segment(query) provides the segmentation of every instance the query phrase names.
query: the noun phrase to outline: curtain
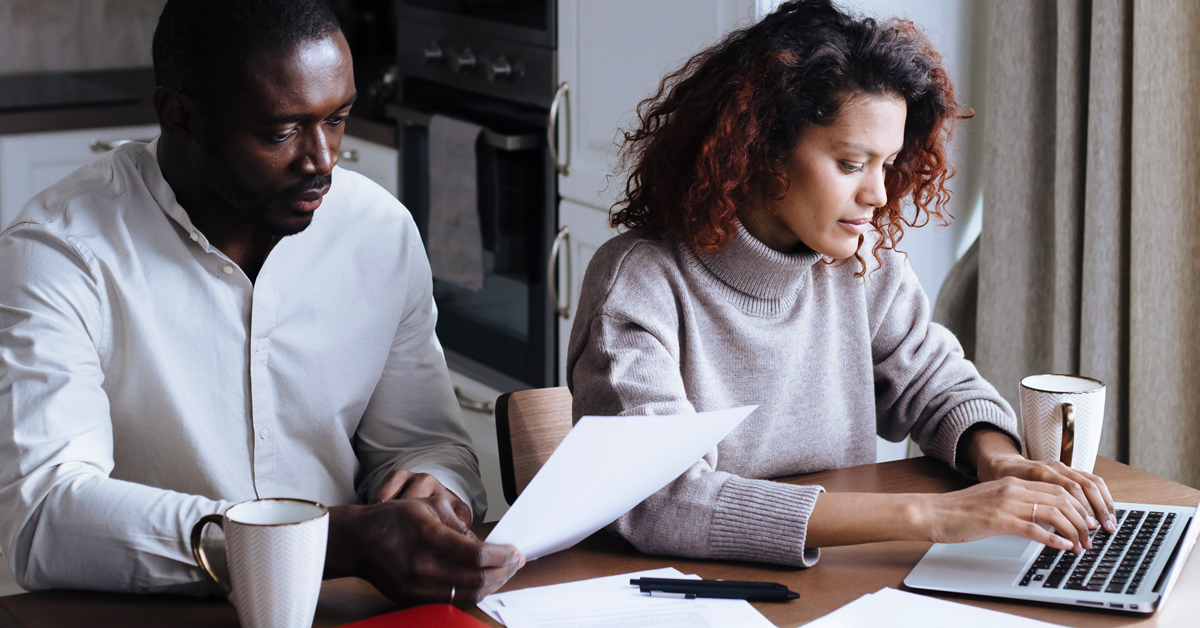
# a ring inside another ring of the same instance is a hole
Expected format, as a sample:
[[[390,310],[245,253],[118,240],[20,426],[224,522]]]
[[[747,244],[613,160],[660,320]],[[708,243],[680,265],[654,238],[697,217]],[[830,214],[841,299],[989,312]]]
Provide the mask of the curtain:
[[[1036,373],[1074,373],[1101,379],[1108,386],[1101,454],[1182,483],[1200,487],[1200,119],[1200,45],[1192,34],[1200,29],[1200,4],[1191,0],[1008,0],[991,5],[985,128],[984,216],[980,239],[975,359],[980,370],[1016,408],[1020,378]]]

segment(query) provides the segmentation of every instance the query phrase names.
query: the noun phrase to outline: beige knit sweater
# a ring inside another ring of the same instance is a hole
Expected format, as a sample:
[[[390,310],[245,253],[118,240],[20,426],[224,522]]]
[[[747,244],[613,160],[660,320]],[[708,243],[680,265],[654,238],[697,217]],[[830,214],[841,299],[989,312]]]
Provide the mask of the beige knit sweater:
[[[647,239],[638,230],[622,234],[600,247],[588,268],[568,351],[567,380],[574,396],[574,415],[646,415],[684,413],[758,404],[759,408],[704,458],[673,482],[615,522],[614,528],[640,550],[649,553],[812,566],[820,552],[805,546],[806,526],[821,487],[786,485],[768,479],[875,462],[875,434],[896,442],[911,434],[925,452],[953,464],[961,433],[977,422],[991,423],[1017,438],[1014,411],[964,358],[954,335],[931,321],[928,300],[903,254],[886,251],[864,279],[854,277],[858,264],[825,265],[813,251],[785,255],[768,248],[739,226],[738,235],[717,255],[698,254],[684,244]]]

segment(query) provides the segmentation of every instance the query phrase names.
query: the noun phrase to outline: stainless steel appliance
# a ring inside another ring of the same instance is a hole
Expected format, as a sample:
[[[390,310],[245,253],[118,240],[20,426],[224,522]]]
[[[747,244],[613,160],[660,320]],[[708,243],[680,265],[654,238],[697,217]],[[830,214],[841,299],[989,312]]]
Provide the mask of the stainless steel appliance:
[[[458,118],[484,127],[476,146],[477,188],[485,273],[483,290],[473,291],[435,279],[434,294],[439,313],[437,332],[452,367],[500,391],[555,385],[557,346],[556,305],[552,287],[557,226],[556,98],[563,95],[555,76],[555,5],[553,0],[396,0],[398,89],[388,111],[400,126],[401,199],[412,212],[428,246],[429,194],[428,124],[433,114]]]

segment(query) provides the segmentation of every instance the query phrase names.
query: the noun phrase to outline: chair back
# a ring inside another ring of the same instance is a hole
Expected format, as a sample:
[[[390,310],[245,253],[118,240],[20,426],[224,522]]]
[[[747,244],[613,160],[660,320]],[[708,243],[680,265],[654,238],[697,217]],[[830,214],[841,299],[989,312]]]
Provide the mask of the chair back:
[[[501,395],[496,402],[496,424],[502,484],[505,499],[511,505],[566,436],[572,427],[572,395],[566,386],[518,391]]]

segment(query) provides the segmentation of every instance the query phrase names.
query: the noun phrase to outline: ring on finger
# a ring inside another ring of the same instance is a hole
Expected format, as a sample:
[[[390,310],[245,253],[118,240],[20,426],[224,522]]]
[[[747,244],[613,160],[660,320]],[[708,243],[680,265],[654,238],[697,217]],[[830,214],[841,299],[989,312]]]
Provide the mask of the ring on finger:
[[[1036,524],[1036,515],[1037,503],[1032,504],[1031,518],[1031,522]]]

